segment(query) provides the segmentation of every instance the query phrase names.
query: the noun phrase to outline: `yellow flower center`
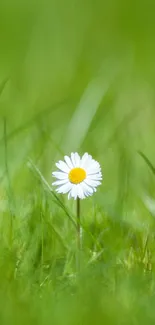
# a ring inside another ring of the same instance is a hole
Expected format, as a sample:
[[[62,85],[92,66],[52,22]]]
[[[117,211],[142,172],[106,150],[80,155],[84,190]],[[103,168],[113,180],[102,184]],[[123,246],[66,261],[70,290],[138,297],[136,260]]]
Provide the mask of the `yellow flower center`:
[[[71,183],[76,184],[78,184],[82,182],[86,177],[86,171],[84,169],[77,167],[78,168],[74,168],[69,172],[69,176],[68,176]]]

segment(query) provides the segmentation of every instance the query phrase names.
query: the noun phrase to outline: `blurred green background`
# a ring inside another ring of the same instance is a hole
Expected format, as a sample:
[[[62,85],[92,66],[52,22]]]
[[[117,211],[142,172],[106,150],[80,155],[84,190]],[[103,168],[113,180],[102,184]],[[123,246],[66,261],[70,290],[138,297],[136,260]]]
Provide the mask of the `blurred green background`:
[[[34,1],[1,0],[0,5],[0,324],[8,324],[78,324],[155,324],[154,304],[155,276],[154,270],[155,262],[155,219],[155,144],[155,97],[154,93],[155,81],[155,2],[150,0],[132,1],[113,0],[105,1],[98,0]],[[55,162],[73,151],[77,151],[81,154],[88,151],[101,164],[103,175],[103,184],[92,198],[83,201],[81,211],[83,234],[82,266],[81,275],[77,278],[75,261],[76,249],[76,234],[72,220],[75,220],[75,202],[67,200],[66,196],[55,198],[45,182],[51,185],[52,181],[51,173],[55,168]]]

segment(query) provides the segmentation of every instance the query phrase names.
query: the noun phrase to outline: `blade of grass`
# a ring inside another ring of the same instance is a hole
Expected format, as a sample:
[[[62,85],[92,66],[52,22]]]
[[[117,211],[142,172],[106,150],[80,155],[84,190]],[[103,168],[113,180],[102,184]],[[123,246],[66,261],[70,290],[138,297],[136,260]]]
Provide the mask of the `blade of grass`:
[[[9,204],[10,216],[10,232],[9,241],[11,246],[13,234],[13,218],[15,213],[14,210],[14,197],[12,188],[10,179],[8,163],[8,155],[7,138],[7,127],[6,118],[4,118],[4,151],[5,163],[5,167],[7,182],[8,200]]]
[[[35,164],[29,159],[29,167],[33,172],[34,170],[35,174],[43,186],[44,186],[45,190],[49,190],[47,191],[52,195],[55,200],[54,200],[57,205],[63,210],[70,220],[75,227],[76,227],[76,224],[74,220],[63,203],[58,197],[54,191],[52,189],[40,171],[36,165],[35,167]]]
[[[64,241],[60,233],[59,232],[50,222],[46,221],[45,221],[48,225],[50,228],[52,232],[54,232],[57,237],[61,243],[64,249],[68,251],[68,247]]]
[[[151,170],[154,175],[155,175],[155,168],[147,157],[143,152],[139,151],[138,152],[140,156],[141,156],[148,166],[150,170]]]
[[[9,79],[8,77],[4,79],[0,86],[0,95],[1,95],[5,87],[5,86],[7,83]]]

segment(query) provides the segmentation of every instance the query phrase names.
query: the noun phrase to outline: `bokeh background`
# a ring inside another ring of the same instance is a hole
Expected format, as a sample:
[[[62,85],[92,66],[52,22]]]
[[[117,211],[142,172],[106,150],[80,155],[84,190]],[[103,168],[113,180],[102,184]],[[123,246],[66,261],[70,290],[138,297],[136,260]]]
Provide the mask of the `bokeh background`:
[[[83,0],[33,1],[1,0],[0,5],[0,237],[1,244],[0,255],[0,284],[1,324],[45,324],[121,324],[154,324],[155,316],[153,308],[155,281],[154,275],[155,189],[154,164],[155,166],[155,94],[155,3],[151,0],[124,1],[120,0],[101,1]],[[75,255],[76,237],[70,218],[75,218],[75,203],[64,197],[60,197],[63,207],[47,190],[46,182],[51,186],[55,162],[73,151],[77,151],[81,154],[88,152],[101,163],[104,179],[102,185],[94,197],[82,202],[83,242],[83,270],[78,290],[74,259]]]

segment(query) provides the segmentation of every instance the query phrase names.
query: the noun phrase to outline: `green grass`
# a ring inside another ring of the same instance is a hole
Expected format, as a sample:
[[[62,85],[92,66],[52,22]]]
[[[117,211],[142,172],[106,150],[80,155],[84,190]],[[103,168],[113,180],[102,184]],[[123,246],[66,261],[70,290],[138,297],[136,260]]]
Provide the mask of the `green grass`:
[[[153,325],[155,321],[154,305],[155,301],[155,148],[154,141],[155,71],[154,66],[155,48],[154,37],[155,33],[154,4],[151,0],[132,1],[114,0],[106,1],[70,1],[18,1],[2,0],[0,4],[0,325],[28,325],[85,325],[89,324],[122,325]],[[65,196],[56,196],[51,185],[56,162],[71,151],[88,152],[101,164],[103,175],[103,183],[94,196],[81,202],[81,225],[83,230],[80,274],[76,268],[76,203]]]

